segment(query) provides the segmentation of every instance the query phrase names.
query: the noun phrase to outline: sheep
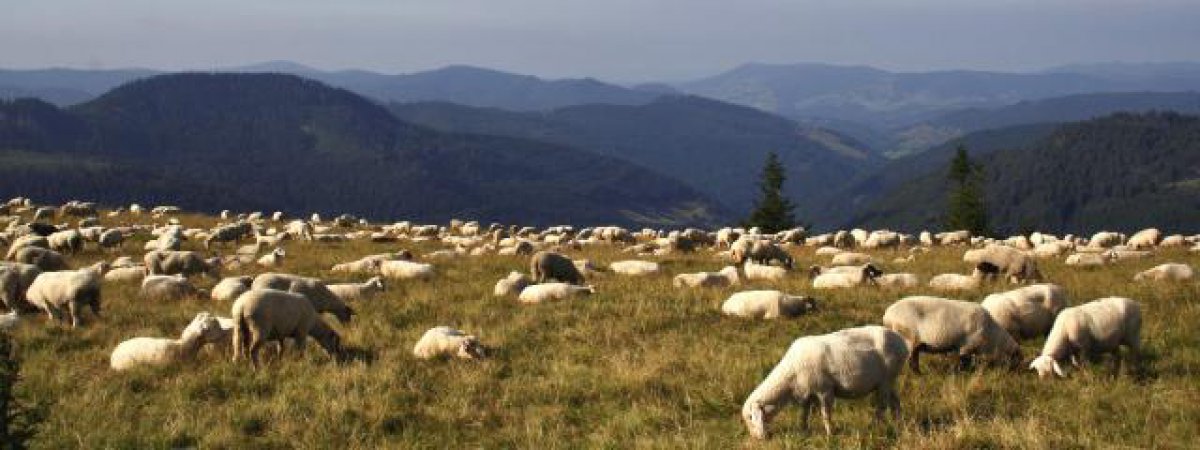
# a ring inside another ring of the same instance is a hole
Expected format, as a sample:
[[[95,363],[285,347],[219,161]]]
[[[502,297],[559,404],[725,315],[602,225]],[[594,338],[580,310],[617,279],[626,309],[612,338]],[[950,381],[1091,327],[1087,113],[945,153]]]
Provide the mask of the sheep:
[[[0,299],[9,310],[29,310],[34,307],[28,303],[26,293],[34,281],[42,272],[40,268],[33,265],[21,263],[0,263],[0,287]]]
[[[1156,228],[1147,228],[1136,233],[1127,240],[1126,244],[1130,249],[1137,250],[1149,249],[1158,245],[1163,238],[1161,231]]]
[[[920,374],[919,357],[920,352],[941,353],[957,351],[960,359],[960,370],[969,366],[975,354],[989,354],[994,361],[1003,363],[1006,359],[1012,369],[1021,362],[1021,350],[1016,341],[990,315],[981,305],[971,302],[924,296],[913,296],[900,299],[887,308],[883,316],[883,324],[904,337],[909,350],[909,364],[914,373]]]
[[[532,280],[526,275],[516,271],[512,271],[506,277],[499,280],[494,286],[493,295],[498,297],[512,295],[519,295],[523,289],[532,283]]]
[[[945,292],[979,290],[982,286],[984,281],[995,276],[999,270],[986,261],[978,264],[970,275],[954,274],[939,274],[930,279],[929,287],[935,290]]]
[[[21,236],[12,241],[6,254],[5,259],[14,261],[19,250],[28,247],[37,247],[45,249],[49,249],[50,245],[47,237],[32,234],[30,235]]]
[[[215,243],[239,242],[243,238],[255,232],[252,224],[248,222],[239,222],[234,224],[219,226],[213,229],[208,238],[204,240],[203,244],[205,249],[211,249]]]
[[[149,275],[144,278],[141,284],[140,295],[146,298],[164,300],[170,300],[202,295],[203,293],[187,282],[187,279],[181,275]]]
[[[891,410],[894,421],[900,417],[900,404],[896,389],[896,380],[909,353],[902,336],[879,325],[845,329],[824,335],[801,337],[793,342],[781,360],[763,381],[755,388],[743,404],[742,418],[750,434],[755,438],[764,439],[768,437],[767,424],[783,407],[792,402],[799,403],[802,411],[801,425],[805,430],[812,407],[819,404],[826,435],[833,435],[832,411],[835,398],[858,398],[874,392],[876,400],[876,420],[882,419],[886,410]]]
[[[1112,260],[1112,252],[1104,252],[1102,253],[1076,253],[1068,256],[1065,261],[1065,265],[1083,267],[1090,267],[1101,266],[1110,263]]]
[[[995,322],[1007,331],[1016,340],[1032,339],[1044,336],[1048,333],[1056,317],[1067,305],[1066,290],[1060,286],[1052,284],[1034,284],[1005,292],[989,295],[981,302],[981,306],[990,314]]]
[[[339,272],[362,273],[378,273],[381,266],[385,260],[381,259],[367,259],[362,259],[350,262],[337,264],[332,267],[330,271]]]
[[[1042,274],[1038,268],[1036,259],[1021,250],[1006,246],[993,244],[981,249],[970,250],[964,253],[963,260],[976,266],[984,262],[994,265],[1011,283],[1038,282],[1043,280]]]
[[[594,287],[590,286],[579,286],[566,283],[556,282],[551,283],[533,284],[524,288],[518,296],[518,301],[522,303],[529,304],[540,303],[555,300],[563,300],[574,296],[585,295],[589,295],[595,293]]]
[[[124,341],[117,345],[110,356],[110,368],[120,371],[144,365],[165,366],[193,359],[204,344],[220,340],[223,333],[216,317],[206,312],[198,314],[184,330],[179,339],[139,337]]]
[[[200,253],[192,251],[156,250],[147,253],[142,259],[150,275],[170,275],[181,274],[188,277],[198,274],[203,274],[214,279],[220,279],[221,261],[219,257],[204,259]]]
[[[832,259],[831,264],[836,266],[857,265],[859,266],[871,263],[872,257],[863,253],[843,252],[834,255]]]
[[[125,235],[120,229],[107,229],[100,234],[97,241],[100,247],[106,249],[110,249],[119,248],[124,243]]]
[[[625,260],[611,263],[609,266],[609,270],[614,273],[622,275],[637,276],[642,276],[656,274],[660,272],[660,267],[658,263],[646,261],[634,260]]]
[[[380,266],[380,272],[384,277],[402,279],[428,279],[433,277],[434,273],[434,268],[432,264],[424,263],[418,263],[407,261],[398,260],[396,261],[384,261]]]
[[[89,306],[95,316],[100,318],[101,282],[102,278],[107,269],[107,263],[102,262],[80,270],[46,272],[40,273],[27,290],[26,297],[30,304],[47,313],[51,321],[58,321],[65,310],[73,328],[79,327],[84,306]]]
[[[284,257],[286,256],[286,252],[281,248],[275,248],[272,252],[259,258],[256,262],[258,265],[269,268],[272,268],[280,266]]]
[[[1124,236],[1118,233],[1102,231],[1093,235],[1088,241],[1088,246],[1095,248],[1110,248],[1120,244],[1124,241]]]
[[[817,307],[815,298],[804,296],[794,296],[775,290],[755,290],[739,292],[732,295],[722,304],[721,311],[727,315],[756,319],[792,318],[816,311]]]
[[[420,359],[430,359],[442,357],[455,357],[463,359],[481,359],[486,357],[486,350],[480,343],[477,337],[447,326],[439,326],[427,330],[413,348],[413,355]]]
[[[530,273],[533,280],[538,283],[545,283],[550,280],[578,285],[582,285],[585,281],[583,276],[573,263],[571,259],[558,253],[547,251],[539,251],[530,258]]]
[[[80,231],[74,229],[56,232],[46,237],[51,249],[63,253],[75,254],[83,250],[84,242],[84,238]]]
[[[1130,363],[1136,368],[1140,358],[1140,334],[1142,318],[1139,303],[1127,298],[1107,297],[1074,307],[1063,309],[1056,319],[1039,356],[1031,362],[1029,368],[1037,372],[1040,378],[1047,378],[1054,374],[1060,377],[1067,376],[1060,363],[1069,360],[1075,367],[1082,367],[1083,356],[1094,360],[1104,353],[1113,353],[1114,375],[1119,374],[1121,359],[1118,348],[1123,345],[1128,348]]]
[[[918,287],[920,283],[919,276],[909,273],[894,273],[892,274],[885,274],[875,277],[875,284],[882,288],[895,289],[905,289]]]
[[[251,285],[251,290],[258,289],[273,289],[292,292],[305,296],[312,304],[316,311],[323,313],[331,313],[343,323],[349,323],[354,313],[353,309],[347,306],[338,296],[334,295],[322,281],[318,279],[289,274],[277,273],[266,273],[256,276]]]
[[[1167,263],[1151,268],[1139,273],[1134,276],[1134,281],[1187,281],[1193,279],[1193,270],[1188,264],[1172,263]]]
[[[826,289],[849,288],[865,285],[876,285],[876,278],[884,273],[873,265],[868,263],[861,266],[854,272],[831,272],[821,273],[812,279],[812,286],[816,289]]]
[[[751,261],[747,261],[742,267],[742,272],[746,272],[746,280],[776,281],[780,281],[787,277],[787,268],[775,266],[765,266]]]
[[[794,258],[782,248],[772,242],[766,241],[755,241],[752,245],[747,256],[750,260],[758,264],[767,265],[774,261],[779,261],[781,265],[788,269],[792,269],[794,262]]]
[[[703,272],[679,274],[673,278],[673,286],[677,288],[725,287],[741,284],[736,266],[727,266],[717,272]]]
[[[344,301],[369,299],[378,293],[385,291],[385,286],[382,277],[376,276],[363,283],[352,283],[328,284],[327,287],[332,293]]]
[[[15,262],[34,265],[45,272],[58,271],[64,271],[70,269],[64,257],[57,252],[39,247],[24,247],[17,250],[14,256],[11,260]]]
[[[214,301],[233,301],[243,293],[251,288],[253,278],[249,276],[237,276],[224,278],[211,289],[210,296]]]
[[[254,288],[240,295],[233,304],[231,310],[234,323],[233,344],[235,362],[248,356],[253,366],[257,368],[259,364],[259,353],[265,342],[273,340],[279,342],[282,350],[283,339],[293,337],[298,352],[302,352],[307,337],[313,336],[322,348],[337,361],[341,361],[344,354],[338,334],[322,321],[312,303],[305,295],[272,289]]]

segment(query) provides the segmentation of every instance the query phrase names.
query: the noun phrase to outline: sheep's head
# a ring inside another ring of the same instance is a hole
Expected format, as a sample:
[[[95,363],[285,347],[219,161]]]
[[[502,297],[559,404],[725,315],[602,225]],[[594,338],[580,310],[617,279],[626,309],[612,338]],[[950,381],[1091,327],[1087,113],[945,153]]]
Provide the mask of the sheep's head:
[[[751,436],[757,439],[765,439],[769,437],[767,429],[767,424],[771,419],[774,414],[776,408],[770,405],[764,405],[756,399],[750,399],[745,404],[742,411],[743,420]]]
[[[385,291],[385,286],[383,280],[381,277],[376,276],[368,280],[367,285],[376,289],[380,291]]]
[[[486,358],[486,350],[475,336],[469,336],[461,342],[456,356],[463,359],[481,359]]]
[[[1030,364],[1029,368],[1036,371],[1041,379],[1045,379],[1055,375],[1059,377],[1066,377],[1065,372],[1057,361],[1052,357],[1045,355],[1041,355],[1033,360]]]
[[[862,273],[863,279],[872,285],[878,285],[877,278],[882,275],[883,275],[883,271],[879,269],[872,264],[868,264],[863,265]]]

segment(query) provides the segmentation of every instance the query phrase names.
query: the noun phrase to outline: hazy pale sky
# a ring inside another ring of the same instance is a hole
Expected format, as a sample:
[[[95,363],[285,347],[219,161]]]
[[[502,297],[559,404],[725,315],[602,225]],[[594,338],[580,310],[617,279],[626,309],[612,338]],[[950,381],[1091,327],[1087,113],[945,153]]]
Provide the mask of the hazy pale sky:
[[[924,70],[954,68],[1021,71],[1068,63],[1108,61],[1200,61],[1200,0],[440,0],[5,0],[0,15],[0,68],[70,67],[105,68],[211,69],[272,60],[291,60],[323,69],[359,68],[391,73],[420,71],[452,64],[467,64],[550,77],[591,76],[618,81],[679,80],[708,76],[746,62],[817,62],[870,65],[895,70]]]

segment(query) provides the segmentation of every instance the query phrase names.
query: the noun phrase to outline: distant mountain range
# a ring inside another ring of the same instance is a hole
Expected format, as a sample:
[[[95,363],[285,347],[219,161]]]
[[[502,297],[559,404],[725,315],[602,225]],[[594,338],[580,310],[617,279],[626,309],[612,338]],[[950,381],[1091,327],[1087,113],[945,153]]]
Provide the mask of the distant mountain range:
[[[279,208],[291,213],[352,213],[378,219],[446,220],[455,217],[523,223],[713,224],[730,218],[719,204],[686,185],[621,160],[541,142],[493,136],[443,133],[399,121],[383,108],[355,94],[287,74],[180,74],[155,76],[126,84],[96,99],[64,110],[34,99],[0,103],[0,196],[29,195],[51,203],[79,197],[112,204],[168,202],[199,210]]]

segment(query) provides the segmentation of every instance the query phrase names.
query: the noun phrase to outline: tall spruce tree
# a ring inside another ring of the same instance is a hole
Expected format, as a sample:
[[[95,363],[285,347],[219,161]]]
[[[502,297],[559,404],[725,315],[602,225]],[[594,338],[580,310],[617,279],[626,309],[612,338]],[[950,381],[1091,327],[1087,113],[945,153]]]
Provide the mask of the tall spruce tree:
[[[760,197],[756,203],[753,211],[744,224],[750,227],[760,227],[764,233],[772,233],[795,227],[796,221],[793,211],[796,206],[783,195],[783,185],[786,179],[785,170],[776,153],[770,152],[768,156],[763,169],[759,183]]]
[[[968,230],[974,235],[989,235],[988,217],[983,188],[983,170],[982,166],[971,161],[966,148],[963,144],[959,144],[954,157],[950,163],[948,178],[951,184],[951,190],[949,194],[946,214],[944,220],[948,230]]]

